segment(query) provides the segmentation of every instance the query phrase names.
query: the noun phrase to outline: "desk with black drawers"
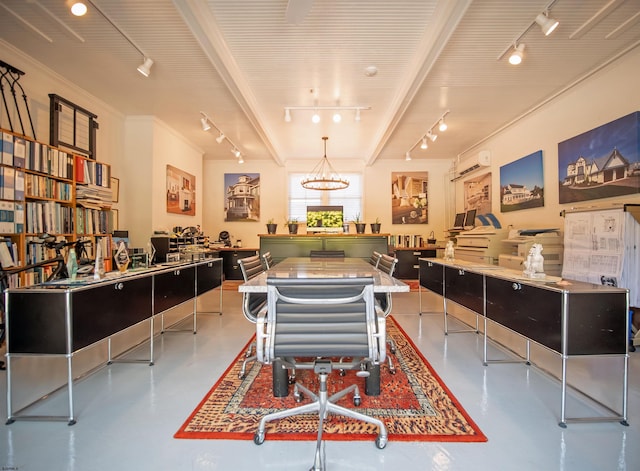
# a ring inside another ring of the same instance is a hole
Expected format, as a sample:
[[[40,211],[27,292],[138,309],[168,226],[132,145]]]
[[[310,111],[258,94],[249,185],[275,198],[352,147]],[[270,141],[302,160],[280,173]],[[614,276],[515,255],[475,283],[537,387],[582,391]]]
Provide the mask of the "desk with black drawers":
[[[505,362],[505,360],[488,360],[487,355],[487,321],[494,322],[526,338],[526,357],[521,360],[529,365],[529,342],[533,341],[561,356],[561,417],[559,425],[565,427],[568,422],[587,421],[618,421],[627,426],[627,412],[629,304],[628,290],[553,277],[542,279],[527,278],[519,271],[458,260],[447,261],[443,259],[423,258],[420,262],[420,289],[425,288],[443,297],[445,325],[445,333],[465,331],[478,332],[478,315],[484,322],[483,364]],[[570,420],[565,414],[567,383],[567,361],[570,357],[587,355],[599,356],[614,355],[624,357],[622,388],[622,414],[612,411],[612,417],[575,418]],[[476,329],[449,331],[447,325],[447,304],[450,300],[476,313]]]
[[[7,339],[7,424],[19,419],[67,420],[70,425],[74,424],[72,360],[75,354],[95,343],[106,339],[108,343],[108,363],[115,361],[111,354],[111,336],[128,328],[146,321],[150,322],[149,337],[149,358],[142,360],[127,360],[154,364],[154,316],[160,315],[164,325],[163,312],[193,299],[193,333],[196,333],[196,304],[198,296],[222,284],[222,259],[207,259],[197,262],[166,265],[139,272],[129,272],[123,275],[113,272],[101,280],[79,280],[74,283],[64,279],[57,282],[7,290],[5,294]],[[69,417],[21,415],[13,410],[12,357],[49,356],[66,358],[68,399]]]

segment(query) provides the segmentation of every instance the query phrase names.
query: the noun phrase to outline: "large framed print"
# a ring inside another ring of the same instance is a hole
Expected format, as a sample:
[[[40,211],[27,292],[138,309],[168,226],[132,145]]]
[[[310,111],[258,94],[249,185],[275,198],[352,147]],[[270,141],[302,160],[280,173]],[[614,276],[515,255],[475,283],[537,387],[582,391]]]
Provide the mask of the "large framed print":
[[[168,213],[172,213],[195,216],[196,212],[196,180],[195,176],[170,165],[167,165],[166,172],[167,198],[166,205]]]
[[[635,112],[581,134],[558,144],[559,203],[563,204],[640,193],[640,112]]]
[[[224,174],[225,196],[225,205],[224,207],[225,221],[242,221],[255,222],[260,220],[260,173],[247,173],[237,174]]]
[[[531,154],[521,158],[513,162],[500,167],[500,186],[501,212],[508,212],[544,206],[544,184],[543,161],[542,151],[540,150]]]

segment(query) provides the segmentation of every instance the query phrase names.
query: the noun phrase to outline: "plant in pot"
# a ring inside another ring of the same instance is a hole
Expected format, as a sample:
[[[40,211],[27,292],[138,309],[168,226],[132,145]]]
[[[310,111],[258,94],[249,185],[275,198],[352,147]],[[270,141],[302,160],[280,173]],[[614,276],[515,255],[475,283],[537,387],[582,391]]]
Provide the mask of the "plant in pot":
[[[298,223],[297,218],[290,218],[287,222],[289,234],[297,234],[298,230]]]
[[[267,225],[267,230],[268,234],[276,234],[277,226],[273,219],[269,219],[267,222],[266,227]]]
[[[356,232],[359,234],[363,234],[365,232],[366,224],[360,220],[360,215],[361,214],[357,213],[354,218],[353,222],[354,222],[356,228]]]
[[[381,229],[381,224],[379,220],[379,218],[376,218],[375,222],[370,224],[372,233],[377,234],[379,234]]]

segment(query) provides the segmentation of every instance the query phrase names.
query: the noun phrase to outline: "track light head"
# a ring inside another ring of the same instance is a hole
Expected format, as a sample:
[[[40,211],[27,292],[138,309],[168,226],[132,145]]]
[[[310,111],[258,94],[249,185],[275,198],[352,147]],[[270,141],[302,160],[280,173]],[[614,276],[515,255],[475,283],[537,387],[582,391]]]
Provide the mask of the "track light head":
[[[332,118],[334,123],[340,123],[342,118],[341,114],[338,112],[336,112],[333,116]]]
[[[448,127],[448,126],[444,120],[444,116],[443,118],[441,118],[439,122],[439,126],[438,129],[442,132],[446,131]]]
[[[355,122],[360,122],[361,120],[361,112],[359,108],[356,110],[355,119],[354,117]]]
[[[513,65],[517,65],[521,63],[523,58],[523,54],[525,47],[525,43],[521,43],[513,47],[515,48],[509,58],[509,63]]]
[[[143,64],[140,65],[137,69],[140,73],[146,77],[149,77],[154,61],[152,59],[145,57],[144,60]]]
[[[84,16],[87,12],[87,6],[82,2],[74,2],[72,6],[71,7],[71,11],[74,16]]]
[[[219,144],[221,144],[224,140],[226,136],[225,137],[224,133],[220,132],[219,136],[217,137],[216,138],[216,142]]]
[[[284,118],[285,122],[291,122],[291,115],[290,110],[289,108],[285,108],[285,114]]]
[[[426,150],[428,147],[427,139],[426,135],[422,137],[421,149]]]
[[[426,137],[430,139],[433,142],[435,142],[438,136],[435,134],[430,130],[429,130]]]
[[[243,156],[240,154],[238,157],[238,162],[239,164],[243,164],[244,162]]]
[[[205,117],[203,117],[200,119],[202,128],[203,131],[207,131],[211,129],[211,126],[207,118]]]
[[[409,151],[407,151],[405,155],[405,160],[407,161],[411,161],[412,159]]]
[[[312,122],[315,124],[317,124],[319,123],[321,119],[320,116],[317,111],[313,114],[312,118]]]
[[[535,21],[540,27],[545,36],[547,36],[556,29],[559,24],[558,21],[548,16],[548,12],[545,12],[538,14]]]

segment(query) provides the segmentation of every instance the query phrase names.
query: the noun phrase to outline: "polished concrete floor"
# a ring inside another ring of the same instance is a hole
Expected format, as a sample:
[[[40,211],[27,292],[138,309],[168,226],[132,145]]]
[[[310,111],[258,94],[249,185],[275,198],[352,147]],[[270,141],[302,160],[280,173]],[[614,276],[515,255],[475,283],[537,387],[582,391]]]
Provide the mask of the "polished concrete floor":
[[[274,441],[258,446],[251,441],[201,440],[173,439],[173,435],[252,334],[254,327],[242,317],[239,293],[224,290],[224,314],[199,314],[197,335],[182,332],[166,333],[155,339],[155,365],[122,363],[104,367],[75,383],[74,394],[77,423],[18,421],[10,425],[0,425],[0,470],[38,471],[169,470],[178,471],[309,470],[315,443]],[[389,442],[385,450],[378,450],[372,442],[327,442],[327,470],[582,470],[640,470],[640,351],[630,354],[630,370],[628,412],[629,426],[614,422],[568,424],[567,428],[559,427],[561,383],[536,367],[519,364],[482,364],[482,336],[472,333],[443,335],[442,314],[418,316],[418,293],[395,294],[393,314],[487,437],[487,443],[415,443]],[[606,358],[578,363],[579,377],[589,377],[599,395],[621,397],[620,361]],[[48,398],[35,408],[38,413],[66,414],[66,395],[63,391]],[[568,401],[568,415],[601,414],[591,403],[572,393]],[[200,310],[214,310],[220,299],[215,291],[199,299]],[[0,372],[0,414],[6,418],[6,372]],[[441,311],[441,301],[433,295],[423,301],[423,310]],[[491,355],[506,355],[498,347],[490,346]]]

